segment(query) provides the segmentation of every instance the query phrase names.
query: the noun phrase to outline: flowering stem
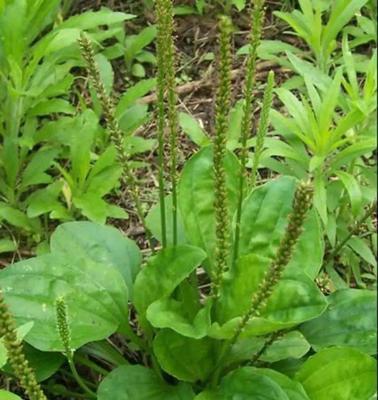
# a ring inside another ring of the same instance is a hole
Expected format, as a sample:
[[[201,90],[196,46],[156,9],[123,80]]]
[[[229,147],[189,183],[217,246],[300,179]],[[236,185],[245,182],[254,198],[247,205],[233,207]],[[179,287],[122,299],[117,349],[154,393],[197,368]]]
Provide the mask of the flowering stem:
[[[219,80],[219,85],[216,100],[216,115],[215,128],[214,151],[214,204],[216,227],[215,273],[212,285],[212,296],[218,299],[220,292],[220,288],[222,283],[223,275],[227,267],[229,255],[229,222],[227,199],[226,175],[224,167],[224,160],[226,152],[228,121],[230,109],[231,85],[231,65],[232,61],[231,50],[231,21],[226,17],[220,18],[220,35],[219,39],[220,49]]]
[[[255,87],[256,79],[257,50],[261,39],[262,25],[264,17],[264,0],[257,0],[252,2],[251,22],[250,48],[247,62],[246,73],[246,80],[244,92],[245,101],[241,132],[242,132],[241,142],[242,146],[240,157],[241,167],[241,171],[239,181],[238,196],[238,202],[236,218],[235,235],[233,254],[232,264],[235,264],[239,254],[240,231],[240,227],[243,201],[245,193],[245,189],[247,174],[248,147],[247,142],[252,130],[252,112],[254,103],[253,92]]]
[[[172,189],[172,211],[173,217],[172,219],[173,245],[177,245],[177,148],[178,126],[177,114],[176,110],[177,98],[175,90],[175,78],[174,55],[175,54],[173,36],[173,7],[172,0],[162,0],[165,2],[166,22],[165,28],[166,40],[166,49],[165,62],[166,80],[168,103],[168,119],[170,135],[170,170]]]
[[[30,399],[31,400],[47,400],[47,398],[43,392],[37,380],[34,372],[24,354],[22,344],[17,336],[16,325],[14,320],[10,313],[6,304],[5,303],[2,291],[0,289],[0,338],[3,338],[3,342],[7,351],[9,362],[21,386],[25,391]]]
[[[98,66],[95,60],[95,54],[91,42],[85,34],[81,34],[79,41],[79,45],[81,49],[82,55],[87,65],[88,74],[91,82],[101,103],[108,131],[111,139],[117,151],[118,160],[123,170],[122,179],[122,185],[127,187],[132,197],[136,210],[138,216],[145,230],[150,247],[154,253],[154,250],[151,234],[148,230],[142,205],[139,194],[138,186],[130,164],[130,158],[125,148],[124,135],[115,116],[115,108],[113,98],[107,94],[103,81],[102,82]]]
[[[274,81],[274,72],[270,70],[268,77],[268,81],[264,96],[260,119],[259,126],[256,137],[256,144],[255,149],[252,169],[251,176],[251,181],[250,190],[253,190],[256,184],[257,174],[259,164],[262,152],[263,152],[265,139],[267,132],[269,124],[269,117],[270,109],[272,104]]]
[[[162,247],[165,248],[167,244],[166,212],[165,201],[165,185],[164,172],[165,168],[164,155],[165,105],[164,107],[165,90],[165,67],[166,49],[165,45],[166,37],[165,27],[166,23],[165,0],[156,0],[157,30],[157,109],[158,113],[157,122],[158,148],[158,172],[159,192],[160,214],[162,241]]]
[[[73,357],[74,354],[70,344],[71,338],[70,328],[69,327],[67,313],[67,307],[65,302],[63,298],[58,298],[56,301],[56,319],[58,332],[61,339],[68,362],[71,371],[73,376],[79,385],[90,398],[97,398],[96,394],[87,386],[80,376],[76,368]]]

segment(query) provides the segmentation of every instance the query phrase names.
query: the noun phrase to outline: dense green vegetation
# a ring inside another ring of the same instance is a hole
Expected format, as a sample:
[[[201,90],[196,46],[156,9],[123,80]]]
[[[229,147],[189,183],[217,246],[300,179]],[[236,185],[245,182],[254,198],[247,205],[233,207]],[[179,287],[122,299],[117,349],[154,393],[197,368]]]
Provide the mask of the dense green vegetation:
[[[170,0],[151,0],[123,5],[119,11],[85,2],[53,0],[0,0],[0,384],[0,400],[32,399],[165,400],[234,400],[373,400],[376,395],[376,286],[377,270],[376,197],[377,9],[374,0],[305,0],[281,2],[200,0],[175,4]],[[197,49],[195,58],[186,61],[177,48],[191,45],[174,33],[181,27],[205,22],[217,29],[216,39]],[[182,92],[193,100],[201,90],[206,92],[206,101],[199,97],[193,108],[183,105]],[[198,120],[194,112],[214,97],[214,107]],[[248,35],[240,27],[248,16]]]

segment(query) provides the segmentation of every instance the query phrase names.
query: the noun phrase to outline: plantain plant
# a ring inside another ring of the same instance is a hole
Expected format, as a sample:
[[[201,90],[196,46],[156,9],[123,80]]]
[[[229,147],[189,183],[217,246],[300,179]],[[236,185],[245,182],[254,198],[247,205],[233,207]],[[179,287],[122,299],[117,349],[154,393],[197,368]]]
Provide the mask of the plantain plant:
[[[376,362],[372,356],[375,352],[375,293],[368,290],[345,289],[326,297],[314,282],[322,265],[324,253],[323,235],[316,211],[313,207],[314,181],[312,174],[305,174],[300,181],[294,177],[282,176],[263,183],[255,176],[264,144],[272,95],[273,78],[270,74],[256,140],[255,159],[250,180],[244,160],[226,146],[231,102],[231,21],[226,17],[220,18],[218,83],[212,142],[204,146],[187,161],[178,179],[175,162],[177,133],[176,98],[174,84],[173,9],[171,0],[156,0],[158,31],[158,125],[160,178],[160,201],[144,220],[148,230],[162,246],[155,254],[143,260],[137,245],[114,228],[89,222],[71,222],[60,225],[51,236],[50,253],[16,263],[0,271],[0,285],[5,299],[18,325],[33,323],[23,340],[50,366],[58,353],[63,354],[70,369],[70,374],[77,382],[77,389],[44,383],[45,375],[39,379],[45,392],[65,398],[96,398],[100,400],[151,399],[220,400],[243,399],[313,400],[340,399],[368,400],[375,395]],[[250,46],[243,119],[250,128],[256,60],[255,46]],[[113,125],[113,108],[104,109],[109,130],[116,145],[127,184],[134,185],[135,181],[129,181],[129,158],[124,155],[117,126]],[[11,368],[7,372],[25,380],[25,372],[17,370],[7,334],[4,339]],[[264,2],[258,1],[251,8],[251,22],[262,24]],[[261,32],[253,26],[251,42],[258,44]],[[9,314],[1,312],[1,326],[8,326]],[[251,138],[249,129],[243,132],[243,147]],[[164,147],[168,144],[169,164],[163,156]],[[36,376],[43,364],[34,360]],[[176,185],[176,193],[167,194],[168,187]],[[81,38],[82,48],[89,54],[87,43]],[[84,376],[80,373],[86,368],[92,372]],[[103,89],[98,78],[98,94]],[[108,99],[102,95],[103,107]],[[16,335],[12,326],[12,341]]]

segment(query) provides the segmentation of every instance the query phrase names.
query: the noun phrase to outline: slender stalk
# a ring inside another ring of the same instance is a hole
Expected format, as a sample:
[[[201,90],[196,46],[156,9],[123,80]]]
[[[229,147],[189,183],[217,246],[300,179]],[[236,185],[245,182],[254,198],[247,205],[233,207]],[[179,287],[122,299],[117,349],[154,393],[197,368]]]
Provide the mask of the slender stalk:
[[[102,82],[98,66],[95,60],[95,56],[92,44],[86,35],[82,34],[79,40],[79,43],[83,57],[86,62],[89,77],[92,84],[101,103],[108,131],[111,139],[117,151],[118,160],[123,170],[121,180],[122,185],[128,188],[135,206],[139,218],[145,230],[148,242],[154,253],[154,246],[152,242],[152,238],[147,226],[144,212],[140,198],[138,185],[136,179],[133,174],[132,168],[130,165],[130,157],[126,150],[124,142],[124,135],[115,116],[115,107],[113,99],[107,93],[103,82]]]
[[[313,191],[313,185],[309,182],[301,182],[296,191],[293,203],[293,210],[289,217],[288,224],[283,238],[278,249],[274,260],[265,274],[256,292],[252,297],[250,309],[246,312],[242,319],[231,340],[225,343],[221,350],[212,380],[212,385],[215,385],[218,381],[224,359],[227,357],[233,346],[237,341],[251,319],[260,316],[276,286],[279,282],[285,269],[291,258],[297,242],[303,230],[303,225],[308,211],[312,205]]]
[[[61,341],[63,345],[65,354],[67,358],[70,369],[74,378],[86,394],[91,398],[97,399],[96,393],[92,391],[80,376],[76,368],[73,357],[73,351],[70,344],[71,340],[71,335],[69,326],[68,322],[67,309],[66,304],[63,298],[56,299],[56,318],[57,328]]]
[[[164,64],[165,78],[165,83],[167,94],[167,112],[169,131],[169,144],[170,150],[169,154],[170,162],[170,176],[172,188],[172,219],[173,245],[177,245],[177,153],[178,123],[176,107],[177,103],[175,76],[175,67],[174,63],[175,55],[175,49],[173,37],[174,24],[173,17],[173,5],[172,0],[160,0],[164,5],[165,21],[162,29],[165,36],[164,44],[165,50]]]
[[[220,31],[219,44],[220,48],[219,81],[218,90],[216,98],[216,116],[215,127],[214,150],[214,194],[215,198],[214,203],[216,226],[215,272],[212,284],[212,295],[215,299],[219,297],[224,273],[227,268],[229,256],[229,220],[227,200],[226,174],[224,167],[224,161],[226,150],[228,123],[231,101],[231,66],[232,62],[231,43],[231,21],[226,17],[220,18]]]
[[[272,345],[279,339],[288,331],[286,330],[281,330],[276,332],[275,332],[270,335],[269,336],[260,350],[254,354],[249,363],[250,364],[254,365],[265,353],[271,345]]]
[[[38,383],[34,372],[24,354],[22,344],[17,337],[16,324],[8,309],[7,305],[5,303],[2,291],[0,289],[0,338],[3,338],[3,342],[7,351],[9,362],[18,380],[20,385],[26,392],[30,400],[48,400]]]
[[[241,172],[239,180],[238,197],[238,202],[236,218],[235,234],[232,265],[234,265],[239,255],[240,227],[242,209],[242,205],[245,194],[245,189],[247,177],[247,172],[248,148],[247,143],[252,131],[252,118],[254,101],[253,92],[255,88],[256,82],[257,49],[261,41],[262,27],[264,16],[264,6],[265,0],[252,1],[251,18],[250,48],[247,62],[246,73],[246,78],[244,92],[245,101],[241,132],[242,132],[241,142],[242,146],[240,156],[241,168]]]
[[[159,193],[160,215],[162,238],[162,246],[164,249],[167,245],[166,209],[165,204],[165,181],[164,177],[165,165],[164,154],[165,134],[165,107],[164,103],[165,95],[165,74],[166,42],[166,30],[165,32],[166,19],[165,0],[156,0],[155,4],[157,20],[157,52],[156,50],[157,58],[157,125],[158,147],[158,171]]]
[[[255,187],[256,183],[258,168],[262,152],[263,152],[265,139],[267,132],[269,124],[269,115],[273,97],[274,77],[274,72],[270,70],[268,77],[268,81],[264,96],[259,125],[258,131],[256,137],[256,143],[252,169],[251,178],[250,191]]]

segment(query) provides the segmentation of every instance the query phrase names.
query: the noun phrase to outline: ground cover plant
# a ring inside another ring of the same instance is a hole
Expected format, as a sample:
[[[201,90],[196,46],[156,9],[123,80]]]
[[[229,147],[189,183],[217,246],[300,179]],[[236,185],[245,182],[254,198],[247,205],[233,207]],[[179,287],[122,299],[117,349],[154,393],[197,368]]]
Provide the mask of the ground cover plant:
[[[248,2],[198,2],[176,5],[170,0],[146,1],[145,8],[154,12],[153,24],[131,34],[122,25],[134,15],[105,9],[69,16],[75,2],[32,2],[16,0],[0,4],[1,73],[0,228],[8,235],[1,238],[0,248],[9,255],[17,245],[20,260],[7,262],[0,272],[0,367],[2,372],[0,400],[41,399],[157,400],[161,399],[372,400],[376,395],[376,195],[375,191],[376,59],[372,30],[374,6],[366,1],[301,1],[274,12],[264,0]],[[174,15],[211,13],[216,30],[214,113],[205,126],[188,112],[179,111],[180,68],[175,39]],[[288,23],[302,41],[287,43],[277,52],[283,41],[264,40],[264,21],[275,15]],[[109,217],[128,220],[127,210],[138,221],[144,240],[135,240],[110,224]],[[248,12],[248,42],[234,52],[235,22],[244,7]],[[144,200],[143,171],[155,171],[154,205],[149,208]],[[122,77],[129,85],[119,97],[113,93],[120,61],[124,66]],[[232,64],[244,54],[242,91],[238,89]],[[33,257],[21,257],[21,244],[33,248],[42,241]],[[149,121],[153,121],[153,136],[135,136]],[[15,34],[25,38],[23,50],[11,45]],[[268,71],[259,79],[260,57],[268,61]],[[197,149],[183,158],[182,151],[191,139]],[[22,16],[17,30],[11,23],[16,12]],[[153,160],[138,156],[148,150],[155,156]],[[156,105],[151,114],[147,105],[152,97]],[[34,79],[38,80],[35,91],[29,89]],[[277,65],[288,75],[284,80]],[[320,29],[309,31],[310,24]],[[148,73],[156,65],[155,75]]]

